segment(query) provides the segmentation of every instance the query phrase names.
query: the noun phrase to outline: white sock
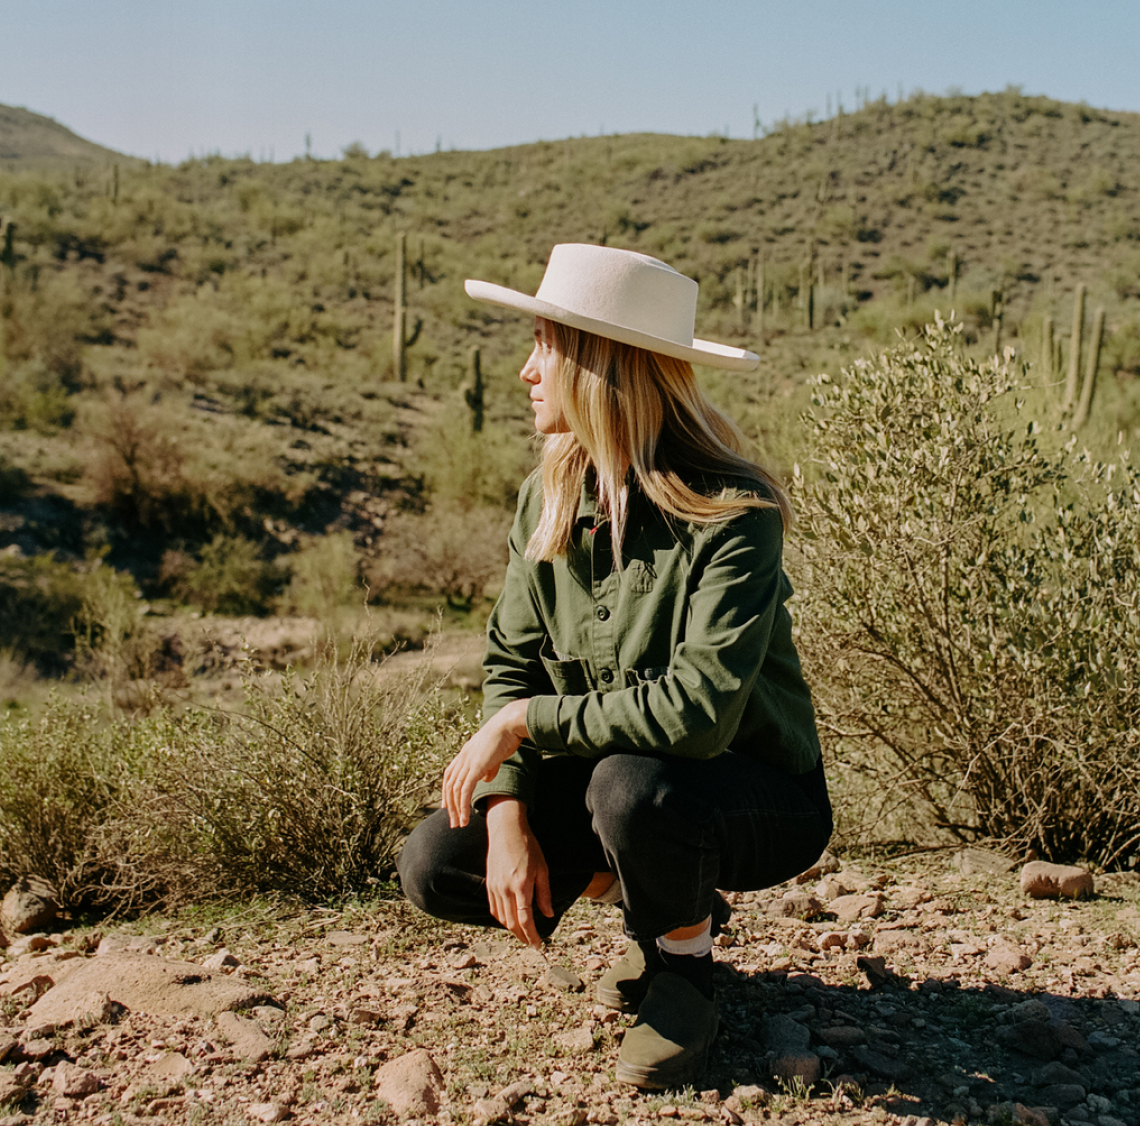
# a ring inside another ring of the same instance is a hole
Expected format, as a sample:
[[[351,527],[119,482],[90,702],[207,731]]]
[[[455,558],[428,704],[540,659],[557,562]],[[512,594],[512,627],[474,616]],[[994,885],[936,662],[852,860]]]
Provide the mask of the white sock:
[[[701,933],[691,939],[677,940],[662,936],[656,939],[657,946],[664,952],[677,955],[688,955],[700,957],[709,954],[713,946],[713,940],[711,932],[711,917]]]

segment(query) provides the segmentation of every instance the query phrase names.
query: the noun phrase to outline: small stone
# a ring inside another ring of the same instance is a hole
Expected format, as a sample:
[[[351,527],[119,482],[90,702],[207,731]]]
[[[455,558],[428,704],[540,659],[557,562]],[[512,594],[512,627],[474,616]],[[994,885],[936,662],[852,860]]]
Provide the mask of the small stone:
[[[782,898],[773,901],[767,908],[767,914],[772,917],[783,918],[796,918],[805,920],[814,918],[823,912],[823,907],[818,899],[801,891],[795,890],[787,892]]]
[[[809,1051],[784,1052],[774,1057],[771,1064],[773,1078],[787,1082],[797,1079],[801,1080],[807,1087],[811,1087],[819,1080],[822,1073],[822,1063],[819,1056]]]
[[[856,1026],[845,1025],[822,1029],[819,1033],[820,1040],[825,1044],[833,1048],[848,1047],[865,1042],[866,1036],[864,1030]]]
[[[763,1041],[769,1052],[782,1054],[805,1051],[810,1043],[811,1035],[809,1028],[786,1015],[774,1015],[764,1020],[763,1033]]]
[[[1079,867],[1052,864],[1041,861],[1033,861],[1022,867],[1020,880],[1022,892],[1031,898],[1037,899],[1052,898],[1072,898],[1091,897],[1094,893],[1094,882],[1091,873]]]
[[[796,883],[801,884],[817,880],[823,875],[834,872],[839,871],[841,866],[839,860],[826,849],[814,865],[796,877]]]
[[[595,1046],[593,1033],[589,1029],[583,1028],[576,1028],[557,1033],[552,1038],[553,1042],[565,1053],[571,1055],[582,1055],[592,1052]]]
[[[835,914],[839,922],[853,922],[860,919],[875,918],[882,914],[884,907],[884,900],[881,894],[876,893],[867,895],[844,895],[832,900],[829,906],[829,911]]]
[[[215,1018],[218,1029],[232,1044],[235,1054],[244,1059],[256,1062],[266,1059],[271,1053],[273,1044],[254,1021],[231,1012],[220,1012]]]
[[[1033,963],[1031,958],[1022,951],[1009,946],[999,945],[990,950],[985,959],[985,965],[1003,975],[1008,975],[1029,969]]]
[[[584,981],[575,973],[558,965],[551,965],[542,979],[543,984],[564,992],[581,992],[584,988]]]
[[[474,954],[470,953],[465,953],[456,958],[452,964],[455,970],[463,970],[473,968],[479,965],[478,960]]]
[[[384,1022],[385,1016],[383,1012],[374,1006],[358,1006],[352,1008],[349,1013],[350,1021],[355,1024],[367,1026],[376,1026]]]
[[[846,932],[838,931],[828,931],[823,933],[819,936],[818,943],[820,950],[839,949],[845,949],[848,941],[848,937]]]
[[[1045,1105],[1055,1106],[1062,1110],[1067,1110],[1076,1105],[1084,1102],[1087,1093],[1084,1087],[1078,1084],[1053,1084],[1040,1088],[1037,1093],[1044,1101]]]
[[[348,947],[365,945],[369,942],[368,936],[340,930],[333,930],[326,935],[326,941],[330,946],[339,947]]]
[[[240,960],[228,950],[224,948],[202,961],[202,965],[206,970],[216,971],[240,966]]]
[[[929,950],[929,943],[926,938],[919,934],[909,931],[896,930],[892,931],[881,931],[875,935],[872,948],[876,954],[895,954],[899,953],[914,954],[923,954]]]
[[[140,936],[115,933],[101,937],[96,948],[96,955],[134,953],[154,956],[157,952],[157,943],[148,936]]]
[[[907,1079],[911,1071],[905,1061],[891,1057],[865,1046],[857,1046],[851,1049],[851,1056],[859,1065],[879,1078],[894,1083]]]
[[[56,921],[61,910],[53,887],[45,880],[33,875],[19,878],[0,902],[0,927],[6,935],[21,935],[41,930]]]
[[[999,1031],[998,1038],[1008,1047],[1023,1054],[1043,1060],[1051,1060],[1060,1055],[1063,1045],[1057,1027],[1051,1023],[1034,1020],[1022,1020],[1009,1028]]]
[[[57,1095],[67,1098],[82,1098],[99,1091],[100,1083],[98,1078],[92,1071],[77,1066],[66,1061],[62,1061],[55,1066],[52,1086]]]
[[[422,1116],[439,1114],[444,1086],[443,1076],[427,1049],[420,1048],[409,1052],[385,1064],[376,1071],[375,1084],[377,1093],[401,1116]]]
[[[266,1123],[275,1123],[281,1121],[287,1117],[289,1112],[285,1107],[275,1102],[253,1103],[247,1107],[247,1114],[255,1121]]]

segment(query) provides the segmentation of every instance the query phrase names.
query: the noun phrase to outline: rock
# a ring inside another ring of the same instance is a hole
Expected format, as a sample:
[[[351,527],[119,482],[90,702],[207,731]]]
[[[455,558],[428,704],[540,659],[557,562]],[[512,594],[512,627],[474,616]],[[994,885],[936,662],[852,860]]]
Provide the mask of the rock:
[[[821,913],[823,909],[822,904],[814,897],[798,890],[790,890],[782,898],[774,900],[768,905],[766,913],[771,917],[785,918],[812,919]]]
[[[4,1061],[17,1045],[18,1041],[13,1037],[4,1035],[0,1037],[0,1064]]]
[[[32,1007],[32,1019],[57,1021],[70,1018],[77,1006],[94,991],[104,993],[130,1011],[161,1015],[214,1015],[219,1012],[247,1008],[272,999],[265,991],[222,974],[212,974],[198,964],[138,954],[108,954],[80,962]]]
[[[865,1032],[860,1027],[847,1025],[827,1028],[820,1031],[819,1038],[825,1045],[835,1048],[850,1047],[864,1042],[866,1038]]]
[[[35,876],[25,876],[16,881],[0,903],[0,929],[8,936],[26,934],[43,929],[56,921],[60,912],[54,889],[47,881]]]
[[[787,1015],[776,1015],[765,1019],[763,1027],[763,1041],[766,1048],[770,1053],[793,1053],[806,1050],[810,1044],[811,1034],[808,1028]]]
[[[1094,882],[1091,873],[1079,867],[1058,865],[1033,860],[1021,869],[1021,888],[1023,893],[1034,899],[1055,898],[1080,898],[1094,895]]]
[[[66,1061],[61,1061],[55,1068],[51,1086],[57,1095],[68,1098],[82,1098],[94,1093],[100,1088],[100,1081],[92,1071],[77,1066]]]
[[[29,1004],[56,984],[57,974],[44,972],[47,967],[36,965],[22,967],[13,974],[9,975],[9,979],[0,989],[0,998],[7,997],[14,998],[25,1004]]]
[[[782,1052],[773,1058],[771,1064],[771,1071],[774,1078],[786,1082],[799,1079],[808,1087],[813,1086],[820,1079],[822,1072],[822,1064],[819,1056],[809,1051]]]
[[[1055,1106],[1062,1110],[1066,1110],[1076,1105],[1084,1102],[1087,1093],[1084,1087],[1078,1084],[1053,1084],[1040,1088],[1037,1092],[1047,1106]]]
[[[420,1048],[406,1053],[378,1069],[375,1078],[376,1091],[400,1116],[419,1116],[438,1114],[445,1080],[427,1049]]]
[[[880,931],[875,936],[872,947],[873,951],[877,954],[894,954],[898,953],[921,954],[928,952],[929,948],[929,942],[924,936],[910,931],[896,930],[898,931]]]
[[[255,1121],[266,1123],[274,1123],[284,1120],[289,1114],[288,1109],[277,1102],[251,1103],[246,1109],[248,1116]]]
[[[56,1008],[53,1020],[57,1027],[73,1029],[77,1031],[87,1031],[110,1020],[115,1010],[115,1004],[107,993],[96,990],[76,998],[74,1004],[67,1011],[61,1006]]]
[[[1011,1049],[1032,1057],[1045,1060],[1054,1060],[1061,1052],[1063,1044],[1057,1028],[1054,1024],[1037,1020],[1021,1020],[1012,1026],[999,1031],[998,1039]]]
[[[884,956],[859,956],[856,960],[856,966],[865,976],[872,989],[880,988],[888,984],[895,983],[901,980],[898,975],[888,968]]]
[[[368,945],[368,936],[340,930],[333,930],[326,935],[326,941],[330,946],[339,947],[346,947]]]
[[[853,922],[860,919],[875,918],[882,914],[884,906],[884,900],[881,894],[876,893],[865,895],[842,895],[830,902],[828,910],[835,915],[840,922]]]
[[[144,1074],[147,1081],[159,1083],[179,1081],[195,1071],[195,1065],[190,1059],[178,1052],[167,1052],[151,1063]]]
[[[560,1032],[553,1035],[552,1040],[564,1053],[571,1055],[582,1055],[593,1051],[595,1046],[593,1034],[588,1028],[577,1028]]]
[[[848,937],[846,932],[838,931],[830,931],[820,934],[818,941],[819,950],[840,949],[845,949],[848,941]]]
[[[859,1065],[879,1078],[894,1083],[905,1080],[911,1072],[905,1061],[889,1056],[866,1046],[856,1046],[851,1049],[851,1056]]]
[[[551,965],[542,979],[542,984],[564,992],[581,992],[584,988],[584,982],[577,974],[561,966]]]
[[[224,948],[203,960],[201,964],[206,969],[212,971],[220,971],[229,968],[234,968],[240,965],[239,959],[228,950]]]
[[[219,1030],[230,1041],[235,1053],[241,1058],[255,1062],[259,1062],[269,1057],[274,1044],[261,1030],[255,1021],[224,1010],[216,1015],[215,1021]]]
[[[985,965],[1003,975],[1008,975],[1029,969],[1033,963],[1031,958],[1022,951],[1013,947],[1002,944],[991,949],[985,958]]]
[[[1028,999],[1012,1007],[1010,1011],[1013,1016],[1019,1020],[1034,1020],[1047,1022],[1052,1018],[1049,1008],[1041,1001],[1037,999]]]

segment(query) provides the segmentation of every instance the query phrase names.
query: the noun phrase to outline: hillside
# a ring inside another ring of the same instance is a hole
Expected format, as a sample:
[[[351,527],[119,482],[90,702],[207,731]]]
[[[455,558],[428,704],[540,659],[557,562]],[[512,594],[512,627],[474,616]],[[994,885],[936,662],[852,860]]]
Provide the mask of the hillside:
[[[72,167],[113,161],[134,162],[134,158],[125,157],[108,148],[82,138],[52,118],[18,107],[0,105],[0,169],[18,170]]]
[[[16,225],[0,249],[4,294],[0,324],[0,546],[70,562],[102,551],[148,593],[218,611],[219,574],[245,592],[225,605],[265,613],[297,577],[302,555],[340,534],[343,566],[367,576],[373,591],[420,585],[469,606],[498,564],[470,578],[471,553],[485,553],[528,461],[525,402],[515,385],[530,333],[522,318],[467,301],[461,282],[471,276],[534,290],[554,242],[602,241],[655,254],[701,280],[700,334],[762,350],[766,361],[759,378],[708,377],[709,387],[784,470],[805,451],[795,418],[807,375],[837,368],[954,306],[976,350],[994,348],[994,291],[1001,292],[1001,345],[1012,344],[1041,376],[1041,325],[1050,315],[1065,364],[1076,283],[1088,286],[1087,323],[1104,306],[1107,325],[1089,442],[1133,436],[1140,422],[1140,118],[1011,92],[977,97],[914,97],[813,124],[786,122],[756,141],[647,135],[569,139],[492,151],[264,164],[213,157],[172,166],[0,170],[0,217]],[[394,382],[391,332],[397,231],[407,233],[410,345],[405,385]],[[463,396],[473,347],[480,347],[488,426],[475,436]],[[462,512],[467,523],[425,563],[423,512]]]

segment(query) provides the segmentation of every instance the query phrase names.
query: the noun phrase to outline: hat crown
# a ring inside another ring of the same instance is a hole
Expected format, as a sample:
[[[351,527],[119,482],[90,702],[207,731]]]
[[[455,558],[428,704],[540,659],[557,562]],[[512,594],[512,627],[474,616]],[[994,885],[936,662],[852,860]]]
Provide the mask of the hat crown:
[[[637,252],[586,244],[559,244],[553,248],[542,283],[536,295],[538,299],[588,318],[687,346],[693,345],[698,284],[659,260]]]

